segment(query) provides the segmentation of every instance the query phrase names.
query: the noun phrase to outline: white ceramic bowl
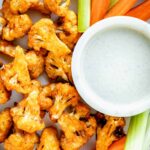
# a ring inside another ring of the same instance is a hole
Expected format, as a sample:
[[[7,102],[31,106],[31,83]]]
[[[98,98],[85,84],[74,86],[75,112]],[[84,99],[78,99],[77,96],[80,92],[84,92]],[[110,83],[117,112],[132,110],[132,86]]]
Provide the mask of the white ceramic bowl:
[[[95,92],[93,88],[89,85],[88,80],[85,80],[85,73],[81,66],[83,62],[82,59],[85,54],[86,46],[88,42],[89,45],[90,40],[94,37],[95,37],[97,33],[104,30],[109,27],[117,27],[117,26],[121,27],[125,27],[136,30],[136,31],[140,32],[146,36],[150,39],[150,25],[147,23],[138,19],[130,17],[113,17],[111,18],[105,19],[99,22],[98,22],[88,29],[82,36],[78,42],[76,46],[73,54],[72,65],[72,69],[73,79],[76,87],[80,95],[86,103],[96,110],[109,115],[118,116],[122,116],[126,117],[127,116],[131,116],[142,112],[150,108],[150,91],[146,92],[144,96],[144,98],[140,99],[137,98],[137,100],[132,102],[132,100],[130,103],[125,101],[122,104],[121,100],[118,102],[116,102],[102,98],[100,95]],[[141,82],[145,82],[145,78],[140,78]],[[144,92],[146,89],[143,87],[142,91]],[[146,80],[150,81],[150,77],[146,79]],[[100,60],[102,56],[99,56]],[[150,57],[149,60],[150,62]],[[135,77],[136,79],[136,74]],[[95,81],[96,83],[96,78]]]

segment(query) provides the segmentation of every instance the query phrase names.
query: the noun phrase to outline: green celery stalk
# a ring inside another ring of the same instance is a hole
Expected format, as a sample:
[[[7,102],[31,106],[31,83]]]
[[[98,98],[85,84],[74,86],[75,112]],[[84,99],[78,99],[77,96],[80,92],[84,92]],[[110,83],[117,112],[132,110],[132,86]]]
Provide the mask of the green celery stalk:
[[[147,124],[148,121],[149,111],[147,111],[145,112],[135,116],[131,117],[131,119],[128,131],[127,138],[125,146],[125,150],[143,150],[143,143],[145,139],[145,136]]]
[[[91,0],[78,0],[78,31],[80,32],[84,32],[90,25],[90,14],[91,4]]]
[[[120,0],[110,0],[110,4],[109,9],[110,9]]]
[[[150,113],[149,116],[147,126],[145,138],[143,148],[143,150],[150,150]]]

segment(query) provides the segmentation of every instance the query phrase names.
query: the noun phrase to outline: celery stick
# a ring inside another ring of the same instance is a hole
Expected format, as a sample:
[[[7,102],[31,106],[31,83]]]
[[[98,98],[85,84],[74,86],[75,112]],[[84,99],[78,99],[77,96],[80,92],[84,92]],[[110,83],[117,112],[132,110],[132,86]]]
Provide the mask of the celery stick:
[[[110,4],[109,9],[110,9],[120,0],[110,0]]]
[[[150,115],[149,113],[149,117],[147,125],[146,133],[144,142],[143,146],[143,150],[150,150]]]
[[[80,32],[84,32],[90,25],[90,13],[91,5],[90,7],[91,1],[92,0],[78,0],[78,31]]]
[[[128,132],[127,137],[126,143],[125,146],[125,150],[143,150],[143,143],[145,139],[145,136],[147,124],[148,121],[149,111],[147,111],[145,112],[135,116],[131,117],[131,119]]]

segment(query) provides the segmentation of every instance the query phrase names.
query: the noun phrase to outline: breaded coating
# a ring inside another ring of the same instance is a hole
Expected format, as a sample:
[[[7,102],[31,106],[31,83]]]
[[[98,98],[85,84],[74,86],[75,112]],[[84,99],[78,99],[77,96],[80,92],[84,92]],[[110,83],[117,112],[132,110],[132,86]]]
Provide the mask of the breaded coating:
[[[40,54],[39,54],[34,51],[28,51],[25,55],[25,57],[27,61],[29,72],[32,79],[36,79],[40,75],[43,73],[44,69],[44,57]]]
[[[48,110],[50,114],[50,117],[52,121],[57,121],[57,120],[61,115],[66,108],[70,106],[75,106],[78,102],[80,98],[75,88],[67,83],[53,83],[55,84],[51,84],[44,87],[43,88],[40,94],[39,99],[40,106],[41,110]]]
[[[6,40],[11,41],[15,39],[23,37],[29,30],[32,25],[32,22],[28,15],[24,14],[25,15],[19,15],[15,16],[11,19],[9,21],[7,25],[5,25],[7,26],[3,28],[3,33],[2,38]]]
[[[76,107],[72,108],[69,108],[71,109],[67,111],[69,112],[64,112],[58,120],[58,122],[64,134],[62,134],[61,139],[61,146],[63,150],[68,150],[68,146],[69,146],[69,150],[78,150],[86,143],[87,143],[91,136],[95,134],[96,130],[96,122],[95,118],[90,116],[90,110],[85,104],[81,103],[79,103]]]
[[[0,80],[0,104],[4,104],[10,99],[11,93],[11,92],[6,89],[1,79]]]
[[[28,39],[28,45],[29,47],[34,49],[35,50],[40,51],[42,48],[47,50],[58,55],[60,55],[67,54],[71,52],[69,48],[61,41],[59,39],[56,35],[55,31],[55,27],[52,20],[46,18],[42,18],[44,19],[41,19],[32,26],[30,32],[29,30]]]
[[[71,54],[67,55],[63,55],[58,57],[58,56],[53,54],[49,52],[46,58],[45,63],[45,69],[47,74],[50,79],[55,80],[59,79],[60,78],[68,82],[73,82],[72,78],[71,67],[71,58],[72,58]]]
[[[12,118],[10,114],[10,109],[6,109],[1,112],[0,113],[0,143],[3,142],[4,142],[4,141],[7,137],[9,132],[12,125],[12,121],[13,123]]]
[[[4,145],[4,149],[7,150],[33,150],[35,145],[39,140],[38,136],[34,133],[30,134],[25,132],[23,132],[20,130],[18,130],[18,131],[12,134],[5,140]]]
[[[11,111],[10,111],[13,118],[13,120],[17,128],[27,132],[29,133],[33,133],[39,130],[41,130],[46,126],[41,118],[40,113],[40,108],[38,100],[39,93],[40,91],[40,87],[38,81],[32,81],[33,83],[32,90],[23,100],[19,102],[17,106],[13,108],[11,108]]]
[[[45,128],[42,133],[40,140],[40,143],[37,149],[38,150],[60,150],[59,140],[58,139],[57,134],[57,130],[55,128],[51,127],[47,128]]]
[[[3,4],[2,11],[4,17],[7,21],[7,23],[5,27],[3,29],[2,38],[8,41],[13,41],[15,39],[23,37],[29,30],[32,25],[32,21],[28,15],[27,14],[17,15],[12,14],[12,12],[10,10],[10,4],[9,0],[4,0]]]
[[[80,34],[78,33],[77,22],[77,15],[75,14],[76,13],[70,10],[68,10],[65,16],[58,19],[58,21],[56,25],[56,29],[58,37],[71,49],[75,48],[74,47],[74,46],[79,38]]]
[[[70,4],[70,0],[44,0],[44,2],[47,8],[52,12],[58,15],[59,16],[65,16],[66,15]]]
[[[15,14],[24,13],[31,7],[35,4],[38,3],[39,0],[10,0],[10,8],[13,14],[14,13]]]
[[[6,54],[7,55],[11,57],[15,57],[15,54],[16,46],[15,46],[11,43],[7,41],[1,40],[0,41],[0,53]]]
[[[39,97],[39,102],[41,111],[42,110],[47,110],[48,112],[49,108],[53,105],[52,95],[51,97],[52,93],[53,87],[52,85],[46,85],[48,86],[44,86],[41,91]]]
[[[36,10],[46,15],[50,15],[51,13],[47,7],[45,7],[44,3],[42,1],[38,0],[38,2],[33,5],[32,5],[31,9]]]
[[[39,53],[32,50],[31,50],[27,52],[26,51],[25,56],[26,60],[28,65],[27,64],[29,72],[32,79],[36,79],[38,77],[43,73],[44,69],[44,56],[43,58],[42,54]],[[12,44],[12,43],[2,40],[0,42],[0,53],[6,54],[7,55],[11,57],[15,57],[16,48],[17,47]]]
[[[119,117],[115,117],[104,115],[100,113],[98,113],[97,118],[98,125],[97,130],[97,135],[96,146],[96,150],[108,150],[109,147],[113,142],[117,140],[123,136],[124,136],[123,127],[125,126],[125,122],[124,118]]]
[[[63,112],[70,106],[74,107],[74,105],[75,107],[80,99],[79,95],[75,88],[67,83],[58,83],[56,84],[52,84],[50,85],[52,90],[51,93],[51,95],[53,102],[52,108],[51,106],[49,110],[50,115],[50,119],[53,121],[57,121],[57,119],[59,119]]]
[[[16,90],[18,92],[26,94],[27,93],[31,90],[30,87],[31,81],[28,69],[28,65],[26,60],[25,55],[22,48],[18,46],[17,45],[16,50],[15,57],[12,63],[6,64],[4,66],[2,70],[1,71],[1,77],[3,82],[5,86],[8,90]]]
[[[0,17],[0,37],[2,35],[2,31],[4,27],[6,24],[6,20],[4,18]]]

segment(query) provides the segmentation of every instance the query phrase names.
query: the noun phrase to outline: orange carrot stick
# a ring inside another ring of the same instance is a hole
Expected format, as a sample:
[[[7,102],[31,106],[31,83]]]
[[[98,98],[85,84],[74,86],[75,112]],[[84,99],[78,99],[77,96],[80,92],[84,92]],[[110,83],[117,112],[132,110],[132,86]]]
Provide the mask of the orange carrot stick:
[[[110,0],[92,0],[91,15],[91,25],[102,19],[103,19],[109,8]]]
[[[137,1],[138,0],[119,0],[119,1],[115,6],[111,8],[109,12],[106,14],[105,18],[111,17],[114,16],[121,16],[126,14],[134,5]]]
[[[135,17],[140,19],[146,21],[149,19],[150,19],[150,0],[148,0],[146,1],[134,8],[129,11],[126,15],[129,16]]]
[[[124,150],[126,140],[126,136],[125,136],[119,140],[115,142],[110,146],[108,150]]]

